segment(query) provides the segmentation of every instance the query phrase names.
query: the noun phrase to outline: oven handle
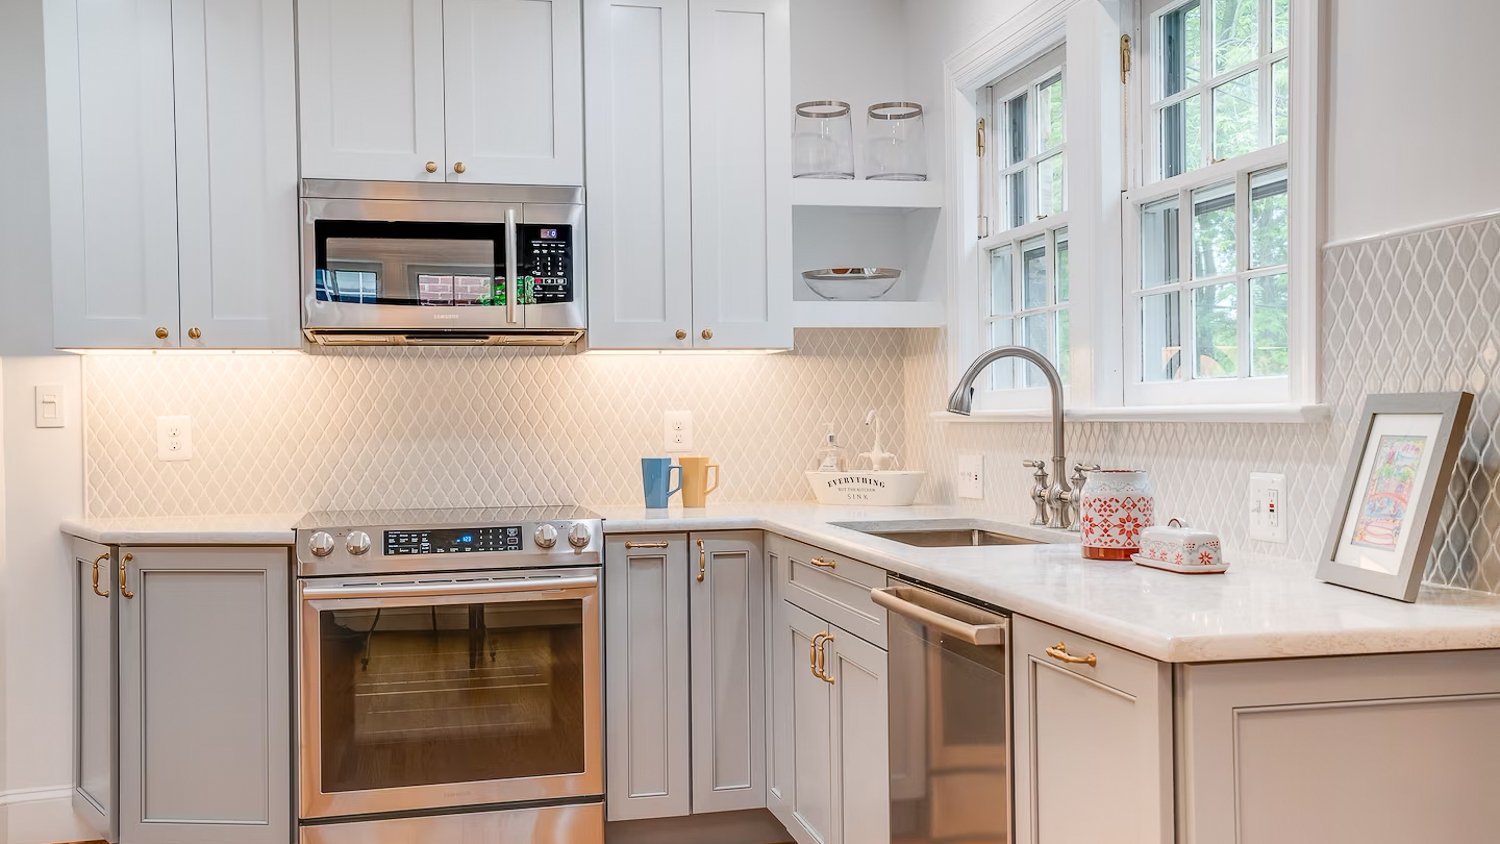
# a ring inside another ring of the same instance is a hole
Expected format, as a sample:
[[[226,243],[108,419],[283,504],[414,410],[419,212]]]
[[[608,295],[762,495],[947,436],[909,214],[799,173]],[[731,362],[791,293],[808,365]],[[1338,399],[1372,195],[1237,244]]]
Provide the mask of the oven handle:
[[[505,224],[506,276],[506,292],[507,324],[518,324],[518,279],[517,230],[516,213],[514,208],[507,208]]]
[[[482,581],[437,581],[397,583],[351,584],[331,586],[304,584],[302,588],[303,600],[484,595],[496,594],[565,592],[598,589],[598,576],[589,575],[555,578]]]
[[[904,586],[873,588],[870,594],[872,601],[888,610],[912,619],[922,624],[977,646],[1004,645],[1009,621],[1005,616],[990,613],[935,593]],[[957,610],[982,623],[976,624],[955,618],[944,612],[938,611],[937,607],[949,610]],[[934,606],[924,606],[913,599]]]

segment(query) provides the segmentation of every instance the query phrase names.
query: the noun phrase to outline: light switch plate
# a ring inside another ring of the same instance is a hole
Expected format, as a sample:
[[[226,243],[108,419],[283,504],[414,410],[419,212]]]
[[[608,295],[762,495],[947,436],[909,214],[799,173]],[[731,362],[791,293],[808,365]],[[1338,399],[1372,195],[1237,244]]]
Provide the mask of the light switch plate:
[[[62,385],[40,385],[35,387],[35,428],[64,428],[66,423],[63,389]]]
[[[1249,496],[1250,539],[1272,543],[1285,544],[1287,540],[1286,524],[1288,516],[1286,500],[1286,478],[1284,474],[1264,473],[1250,473]]]
[[[669,453],[685,453],[693,450],[693,419],[691,411],[667,411],[663,413],[664,450]]]
[[[955,485],[957,497],[969,499],[983,499],[983,454],[959,454],[957,476]]]
[[[157,458],[162,461],[186,461],[192,459],[191,416],[159,416],[157,420]]]

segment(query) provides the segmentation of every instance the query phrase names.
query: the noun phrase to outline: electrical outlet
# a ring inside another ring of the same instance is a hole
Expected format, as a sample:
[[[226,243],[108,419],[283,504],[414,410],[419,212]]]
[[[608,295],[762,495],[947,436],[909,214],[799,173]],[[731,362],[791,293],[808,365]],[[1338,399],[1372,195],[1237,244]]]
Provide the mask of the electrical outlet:
[[[191,416],[159,416],[157,420],[157,458],[162,461],[186,461],[192,459]]]
[[[663,415],[664,447],[667,453],[685,453],[693,450],[693,419],[691,411],[666,411]]]
[[[1284,474],[1261,473],[1250,473],[1249,496],[1250,538],[1265,542],[1283,544],[1287,543],[1287,529],[1286,478]]]
[[[956,482],[956,494],[958,498],[975,499],[983,499],[983,456],[979,454],[961,454],[958,458],[958,466]]]

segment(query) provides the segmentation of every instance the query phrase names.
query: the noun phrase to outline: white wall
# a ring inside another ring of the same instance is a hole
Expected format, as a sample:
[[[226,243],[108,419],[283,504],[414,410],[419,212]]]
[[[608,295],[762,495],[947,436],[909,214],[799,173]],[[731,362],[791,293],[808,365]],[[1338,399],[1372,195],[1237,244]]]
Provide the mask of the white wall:
[[[59,520],[82,511],[82,473],[80,359],[52,352],[47,219],[47,169],[40,0],[6,0],[0,4],[0,160],[8,163],[0,171],[0,292],[0,417],[3,421],[3,518],[0,548],[0,644],[3,648],[3,762],[0,766],[0,802],[6,809],[2,837],[11,844],[78,839],[65,791],[71,779],[71,605],[66,544],[56,530]],[[38,430],[32,426],[33,388],[41,383],[65,386],[67,428]]]
[[[1500,4],[1487,0],[1335,0],[1331,17],[1331,61],[1328,102],[1330,106],[1327,237],[1333,241],[1366,236],[1500,208],[1500,158],[1495,152],[1500,130],[1500,73],[1496,69],[1494,34],[1500,31]]]

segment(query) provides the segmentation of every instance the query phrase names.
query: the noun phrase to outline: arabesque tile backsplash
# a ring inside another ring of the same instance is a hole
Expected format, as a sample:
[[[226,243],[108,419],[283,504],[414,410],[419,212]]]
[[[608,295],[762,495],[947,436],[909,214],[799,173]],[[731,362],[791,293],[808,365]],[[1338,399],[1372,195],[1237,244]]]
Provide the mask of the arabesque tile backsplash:
[[[770,356],[566,355],[543,351],[405,350],[281,355],[90,356],[86,362],[87,503],[93,516],[270,512],[390,506],[499,505],[564,501],[633,502],[639,497],[639,456],[660,453],[662,410],[693,410],[697,449],[724,465],[719,500],[810,499],[803,476],[826,420],[856,452],[869,444],[861,419],[872,408],[882,412],[888,444],[910,465],[930,470],[924,500],[952,501],[950,479],[959,453],[986,454],[986,500],[1000,518],[1030,517],[1022,459],[1049,456],[1045,424],[958,424],[929,418],[950,390],[941,330],[799,330],[796,353]],[[1068,426],[1070,459],[1150,469],[1162,513],[1221,531],[1229,548],[1315,560],[1323,548],[1360,403],[1367,393],[1472,389],[1478,398],[1427,575],[1432,582],[1500,592],[1500,382],[1500,219],[1491,218],[1329,248],[1324,255],[1321,345],[1322,394],[1332,418],[1317,424],[1185,423],[1081,423]],[[1244,488],[1251,470],[1286,473],[1289,541],[1285,547],[1249,542]],[[194,460],[171,463],[154,459],[155,416],[192,414]]]

